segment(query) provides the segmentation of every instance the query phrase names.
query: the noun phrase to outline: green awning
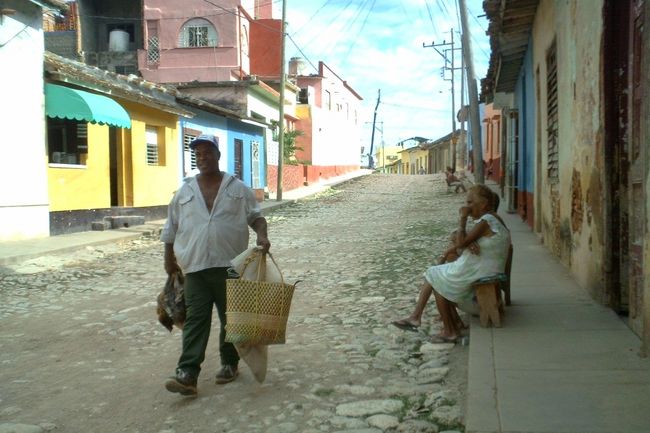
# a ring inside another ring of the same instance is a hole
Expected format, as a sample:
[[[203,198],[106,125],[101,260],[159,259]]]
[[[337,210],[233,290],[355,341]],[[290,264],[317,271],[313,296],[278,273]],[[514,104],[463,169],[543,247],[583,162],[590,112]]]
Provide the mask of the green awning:
[[[47,116],[51,117],[68,119],[73,120],[86,121],[91,123],[106,124],[122,128],[131,128],[131,120],[125,109],[119,104],[108,97],[53,84],[45,83],[45,107]]]

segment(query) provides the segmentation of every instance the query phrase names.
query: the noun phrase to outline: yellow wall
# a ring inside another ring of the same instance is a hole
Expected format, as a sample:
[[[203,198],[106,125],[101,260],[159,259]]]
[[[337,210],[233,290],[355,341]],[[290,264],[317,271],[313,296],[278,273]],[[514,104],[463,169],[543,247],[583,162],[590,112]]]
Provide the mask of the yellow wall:
[[[380,168],[395,163],[400,156],[399,154],[403,149],[399,146],[380,146],[375,153],[375,167]]]
[[[118,206],[126,206],[141,207],[167,205],[178,186],[180,164],[179,160],[180,154],[178,134],[178,116],[140,105],[116,99],[128,112],[132,120],[132,128],[119,130],[117,144],[118,174]],[[48,188],[50,203],[50,211],[56,211],[109,208],[111,204],[110,199],[109,144],[109,127],[88,123],[88,158],[85,166],[69,168],[48,167]],[[146,125],[158,127],[159,158],[160,166],[147,166],[145,133]]]
[[[415,174],[419,174],[419,169],[420,167],[424,168],[425,172],[428,172],[429,169],[428,164],[428,150],[418,148],[411,154],[412,160],[416,164],[415,169]]]
[[[427,172],[428,168],[428,151],[423,149],[417,148],[411,148],[411,149],[404,151],[400,153],[403,166],[403,174],[418,174],[419,167],[423,167]]]
[[[167,205],[178,186],[180,163],[179,159],[180,155],[178,132],[178,116],[162,112],[158,110],[125,101],[117,100],[128,111],[132,121],[132,127],[130,131],[123,134],[123,141],[122,152],[124,161],[122,172],[119,176],[122,180],[119,191],[123,205],[138,207]],[[157,126],[159,132],[158,136],[160,165],[156,166],[147,165],[145,132],[147,126]]]
[[[85,166],[70,168],[62,168],[48,167],[48,190],[50,202],[50,211],[73,210],[110,207],[109,157],[108,134],[108,126],[93,124],[88,124],[88,157]]]

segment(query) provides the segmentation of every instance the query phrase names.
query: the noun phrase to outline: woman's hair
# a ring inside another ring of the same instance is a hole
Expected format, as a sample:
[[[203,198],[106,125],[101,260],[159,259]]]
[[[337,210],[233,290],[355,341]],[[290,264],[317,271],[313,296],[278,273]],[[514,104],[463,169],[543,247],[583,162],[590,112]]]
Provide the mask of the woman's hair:
[[[500,198],[498,194],[499,193],[493,192],[493,201],[492,206],[493,212],[497,212],[500,204]]]
[[[500,202],[500,198],[498,194],[494,192],[488,187],[482,184],[478,184],[471,187],[468,192],[473,191],[477,197],[484,199],[488,203],[489,209],[493,212],[497,212]]]

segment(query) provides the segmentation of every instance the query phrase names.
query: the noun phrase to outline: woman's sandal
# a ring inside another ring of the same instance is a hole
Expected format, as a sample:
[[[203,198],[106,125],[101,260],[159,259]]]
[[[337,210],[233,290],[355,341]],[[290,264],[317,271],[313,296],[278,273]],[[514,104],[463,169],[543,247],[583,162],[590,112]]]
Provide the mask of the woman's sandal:
[[[418,332],[419,326],[417,326],[409,322],[405,319],[400,319],[402,320],[393,321],[392,324],[393,325],[400,329],[407,331],[416,332]]]
[[[431,338],[430,342],[436,344],[440,344],[449,343],[456,344],[462,337],[459,335],[455,337],[447,337],[440,335],[436,335]]]

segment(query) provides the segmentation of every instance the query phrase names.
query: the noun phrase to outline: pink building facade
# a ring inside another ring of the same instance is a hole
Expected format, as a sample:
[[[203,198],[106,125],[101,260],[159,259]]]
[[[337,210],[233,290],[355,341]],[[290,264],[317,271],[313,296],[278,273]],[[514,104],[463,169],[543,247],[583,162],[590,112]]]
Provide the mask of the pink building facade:
[[[313,174],[306,180],[311,183],[320,177],[328,177],[359,169],[361,152],[361,135],[360,112],[362,97],[344,80],[335,73],[331,68],[321,61],[318,66],[318,73],[311,75],[297,75],[296,80],[297,87],[301,88],[296,112],[299,119],[295,127],[305,134],[297,138],[297,145],[304,150],[297,152],[297,159],[311,162]]]
[[[219,8],[202,0],[186,0],[179,2],[172,0],[143,0],[143,15],[144,49],[138,51],[138,68],[144,78],[151,81],[163,83],[214,82],[239,80],[250,73],[249,42],[251,22],[255,19],[253,14],[258,13],[263,15],[271,12],[262,0],[243,2],[236,0],[221,0]]]

